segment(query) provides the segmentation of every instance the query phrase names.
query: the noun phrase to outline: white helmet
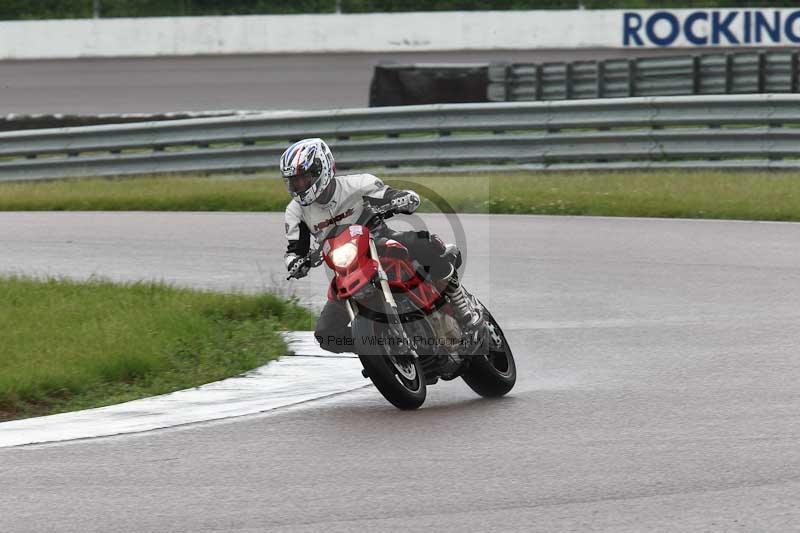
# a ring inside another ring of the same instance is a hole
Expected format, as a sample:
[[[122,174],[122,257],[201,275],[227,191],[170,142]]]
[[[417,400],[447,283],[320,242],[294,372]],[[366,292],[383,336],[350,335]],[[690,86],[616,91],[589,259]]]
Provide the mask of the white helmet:
[[[309,138],[294,143],[282,154],[280,161],[280,168],[289,193],[303,206],[311,205],[328,186],[335,173],[335,162],[331,150],[321,138]]]

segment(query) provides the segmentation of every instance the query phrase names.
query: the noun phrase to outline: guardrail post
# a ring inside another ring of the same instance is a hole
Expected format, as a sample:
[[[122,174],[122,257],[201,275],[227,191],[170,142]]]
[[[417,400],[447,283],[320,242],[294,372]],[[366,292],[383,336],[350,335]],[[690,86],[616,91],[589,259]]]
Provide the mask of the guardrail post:
[[[701,79],[700,58],[698,55],[694,55],[692,59],[692,68],[693,90],[693,94],[700,94],[701,86]]]
[[[628,62],[628,96],[630,97],[635,96],[636,90],[637,61],[636,59],[630,59]]]
[[[733,91],[733,60],[734,58],[732,54],[726,52],[725,57],[725,93],[730,95]]]
[[[766,88],[766,53],[762,51],[758,55],[758,93],[764,93]]]
[[[397,133],[389,133],[385,136],[388,138],[393,139],[399,138],[401,136]],[[399,165],[395,164],[388,164],[387,163],[386,168],[399,168]]]
[[[791,56],[791,63],[790,70],[791,74],[790,85],[790,92],[794,93],[798,92],[798,76],[800,68],[800,53],[794,52]]]
[[[542,100],[543,93],[542,82],[543,78],[542,65],[538,63],[535,67],[535,100]]]
[[[600,98],[604,97],[605,93],[605,60],[601,60],[596,62],[597,81],[596,86],[596,96]]]
[[[774,152],[775,148],[775,143],[771,140],[772,128],[782,128],[783,124],[779,122],[768,122],[766,130],[764,134],[763,141],[765,149],[767,152],[767,159],[770,161],[779,161],[784,159],[783,156]]]
[[[510,101],[514,100],[513,89],[515,82],[515,73],[512,64],[508,64],[505,68],[504,83],[504,101]]]
[[[572,78],[573,72],[573,67],[572,62],[567,62],[565,66],[565,97],[567,100],[572,99],[573,95],[573,82]]]

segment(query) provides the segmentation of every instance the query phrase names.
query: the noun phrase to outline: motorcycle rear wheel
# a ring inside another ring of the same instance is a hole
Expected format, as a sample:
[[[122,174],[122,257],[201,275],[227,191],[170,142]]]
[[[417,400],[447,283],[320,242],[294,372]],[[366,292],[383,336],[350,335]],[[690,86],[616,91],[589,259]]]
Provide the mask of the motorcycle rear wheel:
[[[505,395],[514,387],[516,380],[516,368],[513,354],[502,330],[497,322],[488,310],[484,306],[485,319],[491,323],[503,342],[503,350],[490,350],[487,355],[476,356],[470,363],[469,369],[461,376],[472,390],[483,397],[499,397]]]
[[[418,359],[410,355],[392,355],[387,345],[378,343],[379,339],[389,339],[388,325],[384,323],[358,315],[353,320],[352,329],[356,351],[363,366],[372,382],[385,398],[396,407],[403,410],[411,410],[419,408],[425,401],[427,391],[425,377]]]

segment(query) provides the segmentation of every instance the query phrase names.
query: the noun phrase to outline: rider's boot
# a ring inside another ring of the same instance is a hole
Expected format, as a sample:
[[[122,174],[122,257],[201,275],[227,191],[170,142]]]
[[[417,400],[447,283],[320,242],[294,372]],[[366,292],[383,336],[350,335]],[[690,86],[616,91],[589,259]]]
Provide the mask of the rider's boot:
[[[447,245],[444,253],[441,257],[446,261],[449,268],[448,273],[442,278],[447,284],[443,291],[448,297],[456,313],[459,320],[466,329],[472,331],[477,330],[483,323],[483,314],[480,306],[472,294],[467,293],[461,285],[458,275],[458,268],[461,264],[461,256],[460,252],[455,245]]]
[[[453,268],[452,272],[447,278],[447,285],[444,292],[448,297],[456,313],[459,320],[466,329],[471,331],[476,330],[483,324],[483,315],[479,305],[473,296],[467,293],[461,285],[458,276],[458,272]]]

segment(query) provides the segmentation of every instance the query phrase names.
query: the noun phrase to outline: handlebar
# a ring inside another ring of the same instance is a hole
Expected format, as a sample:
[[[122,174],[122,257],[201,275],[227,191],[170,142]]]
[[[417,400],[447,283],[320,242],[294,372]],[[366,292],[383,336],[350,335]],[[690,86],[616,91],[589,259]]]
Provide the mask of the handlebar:
[[[397,210],[398,206],[389,204],[379,207],[366,206],[365,211],[370,213],[365,224],[365,225],[370,226],[378,225],[372,221],[380,222],[397,214]]]
[[[364,211],[359,219],[357,223],[366,226],[372,230],[380,223],[398,213],[398,208],[405,206],[407,203],[393,201],[380,207],[373,206],[364,200]],[[319,266],[323,262],[322,253],[322,247],[320,246],[299,260],[296,267],[287,277],[287,281],[295,278],[297,273],[305,266],[312,268]]]

